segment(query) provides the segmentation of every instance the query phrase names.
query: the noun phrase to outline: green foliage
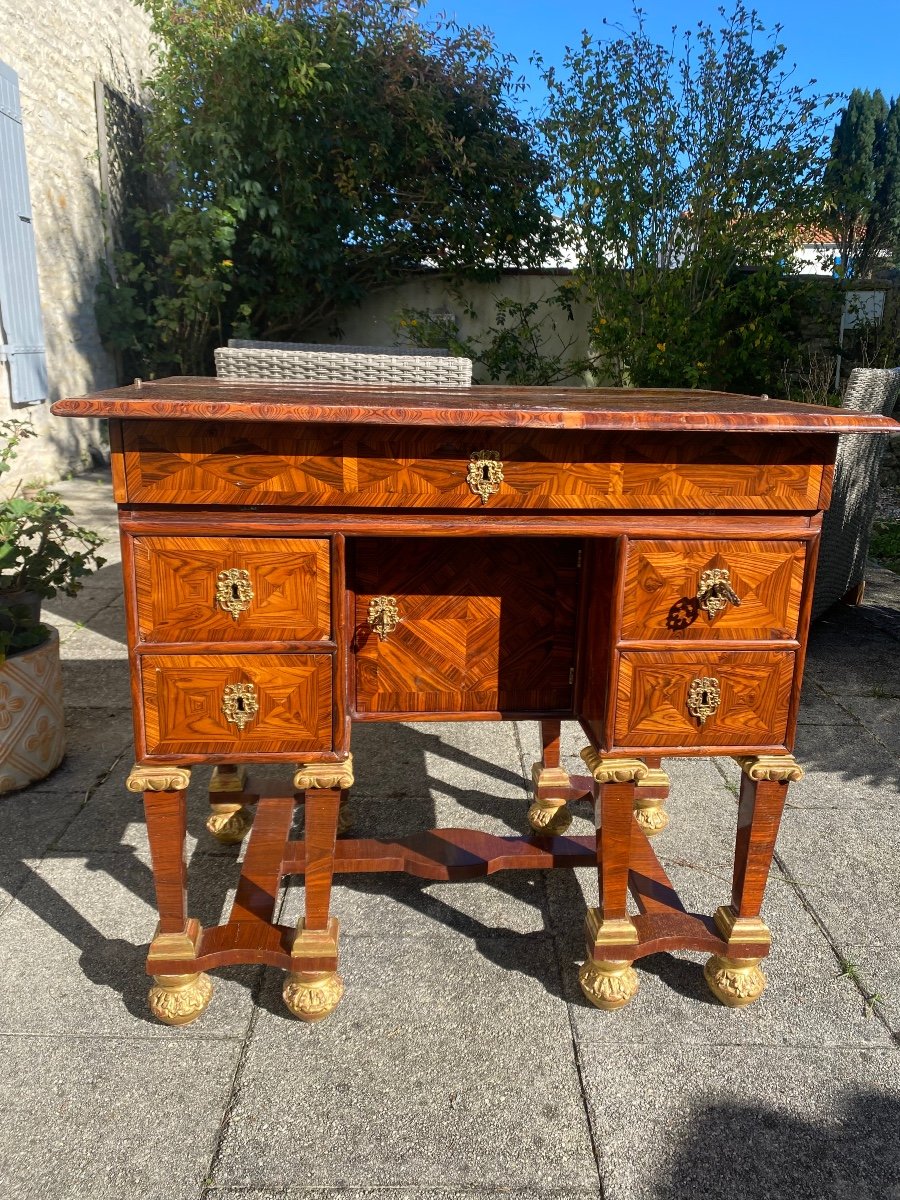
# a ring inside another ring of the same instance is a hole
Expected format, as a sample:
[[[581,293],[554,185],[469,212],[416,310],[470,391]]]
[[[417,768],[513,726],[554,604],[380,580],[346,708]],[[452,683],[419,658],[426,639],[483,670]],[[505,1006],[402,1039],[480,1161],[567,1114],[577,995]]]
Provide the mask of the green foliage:
[[[872,536],[870,544],[870,555],[881,562],[892,571],[900,573],[900,520],[885,520],[877,520],[873,526]]]
[[[148,200],[131,211],[115,274],[101,286],[100,317],[107,340],[125,353],[129,371],[147,374],[208,369],[211,347],[232,333],[290,339],[426,263],[454,278],[491,275],[507,265],[537,263],[554,241],[554,225],[540,195],[549,170],[510,102],[517,84],[487,32],[443,21],[423,26],[409,6],[387,0],[146,0],[160,44],[143,148]]]
[[[854,89],[841,113],[833,135],[830,157],[825,169],[826,225],[838,244],[841,261],[839,271],[845,278],[865,278],[878,266],[893,265],[900,250],[900,106],[894,99],[888,106],[881,92]]]
[[[553,190],[576,254],[585,298],[594,306],[593,348],[606,373],[619,384],[773,390],[795,342],[800,295],[784,275],[795,246],[820,209],[819,191],[826,122],[819,98],[791,82],[777,28],[768,36],[755,13],[739,1],[718,30],[702,23],[669,48],[654,43],[645,31],[641,10],[634,9],[635,27],[603,42],[585,34],[579,48],[566,50],[562,72],[550,67],[543,73],[550,95],[547,114],[540,124],[554,167]]]
[[[95,552],[103,540],[100,536],[71,522],[73,513],[58,494],[41,487],[28,496],[14,494],[0,502],[0,653],[4,656],[16,650],[39,644],[49,635],[46,627],[39,625],[22,598],[23,592],[46,598],[61,591],[70,596],[76,595],[83,585],[83,578],[106,561]],[[38,435],[30,424],[17,420],[0,421],[0,475],[7,473],[22,441]]]

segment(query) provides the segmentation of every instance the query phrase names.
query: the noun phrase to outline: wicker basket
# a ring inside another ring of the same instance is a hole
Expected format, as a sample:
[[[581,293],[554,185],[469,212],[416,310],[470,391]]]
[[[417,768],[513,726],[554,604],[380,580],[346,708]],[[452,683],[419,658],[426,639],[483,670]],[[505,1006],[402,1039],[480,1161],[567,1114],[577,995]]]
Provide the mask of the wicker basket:
[[[424,349],[415,347],[388,347],[368,345],[348,345],[229,339],[228,348],[251,349],[270,349],[333,353],[382,354],[388,354],[396,356],[448,356],[450,352],[445,348]]]
[[[281,382],[309,382],[359,384],[384,384],[437,387],[466,387],[471,384],[472,364],[470,359],[450,356],[377,353],[332,352],[228,347],[215,350],[216,374],[221,379]]]

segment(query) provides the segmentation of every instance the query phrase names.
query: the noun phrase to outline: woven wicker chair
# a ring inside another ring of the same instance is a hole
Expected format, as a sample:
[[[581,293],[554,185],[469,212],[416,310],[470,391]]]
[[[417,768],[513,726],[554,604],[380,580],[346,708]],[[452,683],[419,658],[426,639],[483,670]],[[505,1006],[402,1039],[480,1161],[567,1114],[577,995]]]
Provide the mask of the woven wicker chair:
[[[448,349],[442,348],[424,349],[416,347],[393,347],[325,344],[235,339],[229,339],[228,348],[251,349],[270,349],[333,353],[385,354],[397,356],[421,355],[446,357],[450,353]]]
[[[215,350],[216,374],[221,379],[360,384],[384,384],[439,387],[466,387],[472,384],[472,363],[470,359],[449,356],[376,352],[316,351],[227,347]]]
[[[877,497],[879,464],[888,439],[861,435],[839,436],[831,505],[824,517],[812,613],[814,619],[840,601],[852,604],[861,603],[864,586],[866,558]],[[894,369],[855,369],[851,372],[842,407],[856,411],[890,414],[900,393],[900,368]]]

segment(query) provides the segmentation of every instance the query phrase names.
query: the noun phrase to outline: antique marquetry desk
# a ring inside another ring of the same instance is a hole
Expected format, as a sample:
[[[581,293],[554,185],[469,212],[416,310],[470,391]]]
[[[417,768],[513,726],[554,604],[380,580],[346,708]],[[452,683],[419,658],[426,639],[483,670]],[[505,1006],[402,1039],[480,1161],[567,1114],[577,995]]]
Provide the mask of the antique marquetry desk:
[[[123,549],[137,760],[127,786],[144,794],[160,921],[148,955],[151,1009],[162,1021],[185,1024],[203,1012],[212,994],[208,968],[260,962],[287,969],[284,998],[294,1015],[310,1020],[327,1015],[339,1002],[338,923],[329,910],[334,873],[405,872],[429,879],[470,879],[498,870],[598,866],[600,904],[587,912],[587,959],[579,974],[586,997],[603,1009],[625,1005],[638,988],[634,960],[662,950],[708,950],[707,982],[725,1004],[749,1004],[765,986],[759,964],[771,941],[760,908],[788,783],[802,774],[791,756],[822,513],[827,508],[837,435],[897,428],[886,418],[744,396],[711,393],[489,388],[454,390],[253,384],[191,379],[140,384],[54,405],[57,415],[108,417]],[[527,837],[498,837],[463,829],[437,829],[394,841],[343,836],[353,721],[504,718],[540,720],[543,745]],[[647,840],[666,823],[661,756],[731,755],[742,765],[731,898],[711,916],[687,912]],[[184,851],[186,794],[192,764],[213,763],[211,831],[226,841],[250,835],[230,920],[205,930],[190,916]],[[559,766],[559,721],[576,718],[586,734],[588,776],[568,777]],[[281,879],[305,877],[305,914],[296,930],[274,921]],[[294,763],[292,787],[259,791],[245,778],[243,763]],[[590,793],[595,801],[597,836],[567,837],[567,803]],[[305,802],[304,838],[289,836],[296,802]]]

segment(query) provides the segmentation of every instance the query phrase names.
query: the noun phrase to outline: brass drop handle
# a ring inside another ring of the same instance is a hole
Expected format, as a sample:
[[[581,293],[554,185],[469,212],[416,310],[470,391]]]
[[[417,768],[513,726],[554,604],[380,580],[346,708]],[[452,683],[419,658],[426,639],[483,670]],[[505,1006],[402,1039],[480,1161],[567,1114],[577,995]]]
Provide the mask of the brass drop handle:
[[[721,701],[720,685],[718,679],[711,677],[699,677],[692,680],[688,691],[687,706],[690,713],[699,720],[701,726],[705,723],[706,719],[717,711]]]
[[[698,605],[707,612],[709,620],[713,620],[729,604],[740,606],[741,600],[731,586],[729,570],[725,567],[702,571],[697,592]]]
[[[481,450],[471,453],[467,474],[467,482],[472,492],[480,497],[483,504],[487,502],[488,498],[499,491],[500,485],[504,479],[503,468],[499,452],[491,450]]]
[[[222,706],[222,711],[227,721],[236,725],[240,732],[257,716],[259,705],[254,683],[235,683],[226,685],[223,693]]]
[[[378,635],[383,642],[402,620],[399,614],[396,598],[392,596],[376,596],[371,599],[368,606],[367,623]]]
[[[240,613],[248,609],[254,597],[254,592],[248,570],[232,568],[219,572],[217,577],[215,601],[222,610],[230,613],[236,622]]]

